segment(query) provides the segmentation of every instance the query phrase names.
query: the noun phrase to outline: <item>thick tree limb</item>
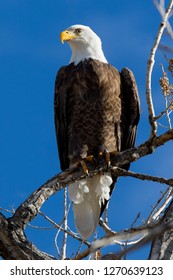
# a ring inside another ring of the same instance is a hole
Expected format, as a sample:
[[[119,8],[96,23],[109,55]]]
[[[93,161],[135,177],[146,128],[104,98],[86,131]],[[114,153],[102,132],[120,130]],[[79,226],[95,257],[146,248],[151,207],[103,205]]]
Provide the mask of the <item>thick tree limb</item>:
[[[7,219],[1,214],[0,215],[0,254],[4,259],[9,260],[51,260],[55,258],[41,251],[34,245],[26,239],[26,237],[22,229]]]

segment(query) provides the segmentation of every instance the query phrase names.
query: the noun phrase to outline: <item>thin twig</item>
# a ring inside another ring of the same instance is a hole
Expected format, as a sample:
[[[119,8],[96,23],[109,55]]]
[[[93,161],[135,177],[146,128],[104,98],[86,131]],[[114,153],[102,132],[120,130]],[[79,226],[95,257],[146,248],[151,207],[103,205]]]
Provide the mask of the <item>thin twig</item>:
[[[156,208],[157,209],[159,204],[160,204],[162,200],[164,200],[166,196],[169,197],[172,191],[172,187],[168,187],[166,190],[159,199],[155,205],[152,209],[151,213],[150,213],[148,218],[145,223],[148,224],[153,220],[153,216],[154,216],[156,212]]]
[[[171,120],[169,116],[169,113],[167,109],[166,113],[167,121],[168,121],[169,129],[172,129]],[[168,106],[168,101],[167,96],[164,95],[165,105],[166,109]]]
[[[158,125],[165,129],[168,129],[168,127],[164,125],[159,122],[157,122]]]
[[[136,223],[140,216],[140,212],[138,213],[137,214],[135,218],[130,227],[130,229],[133,228],[135,223]]]
[[[116,232],[112,230],[112,229],[108,227],[107,223],[105,223],[102,219],[101,217],[99,223],[99,224],[106,233],[107,235],[111,236],[116,234]]]
[[[139,242],[140,242],[140,240],[144,237],[142,236],[143,237],[140,236],[137,240],[129,242],[128,239],[125,241],[125,244],[122,243],[121,245],[122,249],[122,251],[125,251],[126,253],[127,248],[127,246],[135,244]],[[135,218],[135,219],[132,223],[129,229],[130,231],[132,229],[137,220],[140,216],[140,213],[138,213],[136,217]],[[126,254],[125,252],[124,255],[124,260],[126,260]]]
[[[154,117],[154,121],[156,121],[168,112],[168,111],[173,105],[171,102],[166,108],[166,109],[159,114],[159,115]]]
[[[0,207],[0,210],[8,213],[14,214],[15,212],[15,210],[14,209],[10,210],[6,209],[2,207]]]
[[[162,211],[163,213],[163,211],[168,205],[172,199],[173,197],[173,191],[171,190],[170,189],[172,188],[169,188],[170,194],[168,195],[164,202],[159,208],[155,214],[153,215],[152,219],[155,220],[159,218],[161,213]]]
[[[36,226],[29,223],[26,225],[29,226],[31,228],[38,230],[51,230],[55,229],[55,226],[47,227]]]
[[[68,226],[67,219],[68,215],[67,204],[67,188],[65,188],[64,191],[64,231],[65,229],[64,234],[63,240],[62,251],[62,259],[66,259],[66,255],[67,241],[67,230]]]
[[[74,234],[74,232],[70,233],[72,232],[66,230],[58,224],[53,221],[53,220],[43,213],[44,212],[39,211],[39,214],[43,216],[43,217],[57,228],[64,232],[65,232],[70,236],[71,236],[76,239],[80,241],[83,241],[81,238]],[[90,244],[89,242],[85,241],[85,244],[89,246]]]
[[[58,244],[58,237],[61,231],[61,229],[59,228],[54,238],[54,243],[57,251],[58,257],[60,260],[62,258],[60,250]]]

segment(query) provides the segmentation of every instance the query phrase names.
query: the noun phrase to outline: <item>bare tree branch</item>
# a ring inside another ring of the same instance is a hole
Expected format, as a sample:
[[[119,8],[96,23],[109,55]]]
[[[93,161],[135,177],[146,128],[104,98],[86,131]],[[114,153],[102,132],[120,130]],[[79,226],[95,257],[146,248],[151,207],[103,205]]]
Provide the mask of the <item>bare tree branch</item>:
[[[67,232],[65,232],[66,231],[67,231],[68,226],[67,219],[68,215],[67,204],[67,188],[65,188],[64,191],[64,230],[65,228],[64,235],[63,241],[62,252],[62,259],[66,259],[66,255],[67,241]]]
[[[151,50],[149,58],[147,64],[146,86],[146,96],[148,108],[149,117],[149,121],[151,128],[151,136],[152,138],[156,136],[157,128],[157,124],[154,118],[155,118],[155,114],[153,102],[152,97],[152,89],[151,82],[153,69],[155,62],[155,55],[157,50],[165,28],[167,25],[168,20],[170,13],[172,9],[173,4],[173,0],[171,1],[170,1],[169,5],[162,19],[162,21],[159,27],[159,29],[153,46]]]
[[[82,259],[92,253],[95,252],[101,248],[113,244],[122,244],[122,240],[124,240],[124,245],[128,246],[127,245],[129,240],[134,240],[132,243],[133,245],[129,247],[126,247],[126,249],[122,251],[116,252],[112,255],[114,255],[119,259],[130,251],[134,250],[144,245],[152,240],[158,236],[165,233],[166,231],[171,229],[173,226],[173,219],[163,224],[159,224],[161,223],[159,222],[156,224],[145,225],[134,229],[135,228],[117,233],[113,236],[109,237],[109,236],[102,238],[93,242],[90,247],[82,252],[73,259],[78,260]],[[135,239],[137,239],[136,241],[135,243]]]
[[[153,176],[147,174],[135,173],[134,172],[125,170],[118,167],[112,167],[111,169],[113,174],[116,176],[116,175],[121,176],[127,176],[135,178],[142,180],[152,181],[153,182],[157,182],[159,183],[168,185],[173,186],[173,178],[169,179],[164,179],[166,178]]]

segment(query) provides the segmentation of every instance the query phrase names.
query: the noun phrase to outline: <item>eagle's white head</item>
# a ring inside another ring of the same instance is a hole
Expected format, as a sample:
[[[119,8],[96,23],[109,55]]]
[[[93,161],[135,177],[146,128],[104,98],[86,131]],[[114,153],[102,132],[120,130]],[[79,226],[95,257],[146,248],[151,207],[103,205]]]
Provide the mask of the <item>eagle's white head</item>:
[[[76,65],[80,62],[90,58],[95,59],[96,59],[102,62],[107,63],[107,61],[104,55],[102,48],[102,44],[100,39],[97,35],[97,34],[92,31],[88,26],[80,25],[73,25],[61,33],[60,36],[61,41],[63,44],[65,40],[66,41],[68,42],[72,50],[72,55],[70,61],[70,63],[74,63]]]

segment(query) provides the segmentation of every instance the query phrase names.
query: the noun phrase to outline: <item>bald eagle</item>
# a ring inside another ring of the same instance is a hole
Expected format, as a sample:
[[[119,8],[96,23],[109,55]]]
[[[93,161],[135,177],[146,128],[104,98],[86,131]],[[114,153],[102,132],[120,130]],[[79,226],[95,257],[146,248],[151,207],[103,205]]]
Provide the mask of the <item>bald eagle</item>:
[[[108,63],[102,50],[102,44],[100,39],[88,26],[80,25],[73,25],[61,33],[60,38],[62,42],[66,41],[71,47],[72,53],[69,65],[61,67],[57,74],[55,84],[54,108],[55,124],[61,169],[64,170],[91,155],[97,160],[100,154],[123,151],[134,146],[137,126],[139,119],[139,100],[136,82],[132,71],[127,68],[123,68],[121,72]],[[74,220],[78,232],[84,240],[88,239],[94,232],[99,222],[100,215],[101,216],[112,193],[116,179],[110,172],[101,174],[74,182],[70,184],[68,189],[69,197],[73,204]],[[123,166],[123,168],[128,169],[129,165]]]

